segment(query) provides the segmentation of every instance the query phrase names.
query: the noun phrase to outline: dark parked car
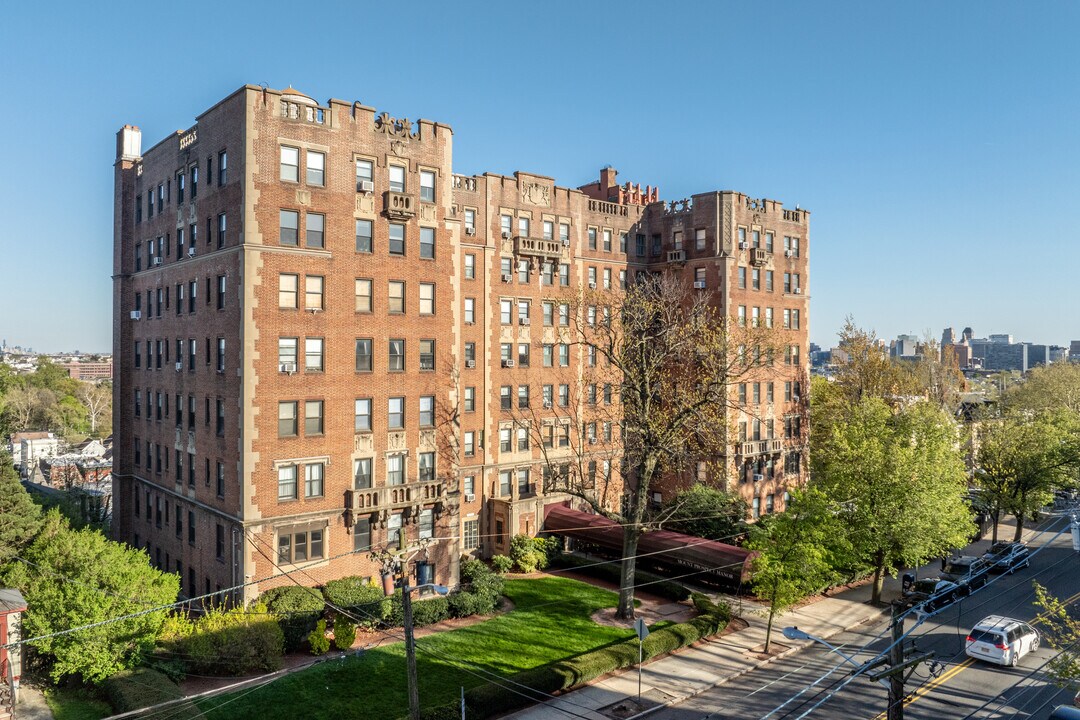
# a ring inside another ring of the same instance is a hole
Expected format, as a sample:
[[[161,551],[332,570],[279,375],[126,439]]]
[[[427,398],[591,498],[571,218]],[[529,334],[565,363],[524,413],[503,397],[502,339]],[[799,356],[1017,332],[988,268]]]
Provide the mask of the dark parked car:
[[[1011,573],[1016,569],[1029,567],[1029,549],[1021,542],[998,542],[991,546],[988,552],[983,555],[983,560],[990,564],[990,572],[998,573],[1007,571]]]
[[[968,594],[968,588],[946,579],[934,578],[928,578],[915,581],[910,591],[903,596],[912,605],[921,604],[926,612],[933,612],[955,601]]]
[[[987,583],[991,564],[982,558],[974,556],[952,556],[945,564],[943,569],[942,578],[967,587],[974,591]]]

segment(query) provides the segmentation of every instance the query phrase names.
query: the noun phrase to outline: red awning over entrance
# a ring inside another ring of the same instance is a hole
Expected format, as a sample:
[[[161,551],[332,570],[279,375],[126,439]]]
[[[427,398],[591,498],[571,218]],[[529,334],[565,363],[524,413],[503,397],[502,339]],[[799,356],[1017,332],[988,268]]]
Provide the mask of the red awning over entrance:
[[[685,567],[738,583],[749,579],[750,566],[755,553],[735,546],[670,531],[647,531],[640,536],[638,547],[638,556],[655,553],[643,559],[668,565]],[[623,534],[621,526],[602,516],[574,510],[563,503],[545,506],[543,531],[571,538],[609,550],[621,555],[623,544]]]

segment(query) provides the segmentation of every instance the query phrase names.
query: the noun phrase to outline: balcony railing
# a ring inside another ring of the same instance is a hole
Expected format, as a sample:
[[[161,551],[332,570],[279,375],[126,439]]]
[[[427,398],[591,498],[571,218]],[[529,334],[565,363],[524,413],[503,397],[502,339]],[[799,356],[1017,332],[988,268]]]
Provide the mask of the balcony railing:
[[[445,485],[440,481],[419,481],[398,485],[346,491],[346,508],[358,512],[371,511],[377,509],[391,509],[442,500],[445,495]]]
[[[740,443],[740,455],[747,456],[779,453],[782,449],[782,442],[779,438],[770,440],[750,441]]]
[[[685,263],[686,259],[685,251],[681,249],[676,250],[671,250],[667,252],[667,263]]]
[[[384,208],[387,215],[392,219],[408,220],[415,216],[416,212],[414,198],[410,195],[403,193],[392,191],[387,191],[385,197]]]
[[[750,254],[750,261],[753,266],[760,266],[766,264],[768,260],[769,254],[765,249],[759,248],[752,248]]]
[[[562,243],[556,240],[538,239],[521,236],[515,237],[515,253],[519,255],[534,256],[550,259],[556,259],[560,257],[562,253]]]

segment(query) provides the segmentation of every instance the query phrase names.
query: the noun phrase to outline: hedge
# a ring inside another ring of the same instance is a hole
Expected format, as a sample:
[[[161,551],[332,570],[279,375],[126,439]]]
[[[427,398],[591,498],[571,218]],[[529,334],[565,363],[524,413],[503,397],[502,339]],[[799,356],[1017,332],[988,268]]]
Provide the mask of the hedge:
[[[494,681],[465,691],[466,716],[467,720],[480,720],[512,712],[527,705],[544,700],[551,694],[575,687],[610,672],[636,664],[638,660],[638,642],[635,637],[578,656],[521,672],[507,678],[505,682]],[[718,632],[726,626],[729,616],[728,606],[714,604],[705,597],[695,595],[695,606],[707,611],[687,622],[671,625],[652,631],[642,644],[643,659],[648,659],[679,649]],[[460,717],[460,700],[444,705],[425,709],[420,715],[425,720],[442,720],[452,717]],[[510,680],[518,684],[514,687],[528,686],[542,693],[531,699],[505,689]]]
[[[244,675],[262,671],[272,671],[281,668],[284,646],[283,631],[274,617],[267,614],[265,605],[254,604],[250,613],[239,607],[227,610],[214,606],[192,621],[177,617],[171,619],[164,628],[160,641],[164,648],[182,658],[187,670],[193,673],[218,676],[231,675]]]
[[[178,685],[161,672],[147,668],[139,668],[114,674],[103,682],[103,689],[107,699],[115,713],[119,714],[181,698],[183,694]],[[205,717],[190,701],[167,708],[168,718],[178,720],[191,720]]]
[[[271,612],[278,616],[278,622],[284,635],[285,647],[286,652],[298,650],[302,647],[324,611],[325,604],[321,591],[316,588],[310,588],[293,585],[287,585],[268,590],[260,595],[258,602],[265,604]]]
[[[359,576],[350,576],[327,582],[323,589],[323,593],[327,602],[336,607],[344,609],[367,627],[373,626],[385,619],[390,612],[390,599],[385,596],[381,585],[376,585]]]
[[[608,562],[603,564],[595,564],[601,561],[570,554],[563,554],[554,558],[551,564],[555,567],[572,569],[579,573],[619,584],[621,580],[621,561]],[[664,579],[657,575],[637,569],[635,573],[635,583],[640,584],[649,583],[646,592],[680,602],[690,597],[691,593],[687,588],[678,583]]]

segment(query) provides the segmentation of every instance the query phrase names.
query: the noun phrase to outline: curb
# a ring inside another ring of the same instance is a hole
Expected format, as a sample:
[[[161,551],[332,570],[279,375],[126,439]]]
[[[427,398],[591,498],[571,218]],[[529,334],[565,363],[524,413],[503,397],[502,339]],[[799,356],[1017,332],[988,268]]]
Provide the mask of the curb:
[[[733,674],[726,676],[693,691],[671,699],[663,703],[628,717],[624,720],[637,720],[672,705],[697,696],[707,691],[736,679],[752,671],[770,664],[775,661],[803,651],[815,644],[812,640],[804,645],[794,646],[778,654],[750,664]],[[820,636],[824,639],[828,639],[866,623],[885,613],[883,609],[878,611],[876,615],[871,615],[828,634]]]

